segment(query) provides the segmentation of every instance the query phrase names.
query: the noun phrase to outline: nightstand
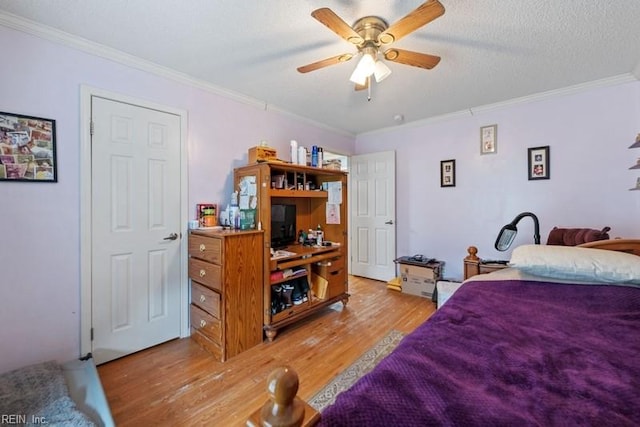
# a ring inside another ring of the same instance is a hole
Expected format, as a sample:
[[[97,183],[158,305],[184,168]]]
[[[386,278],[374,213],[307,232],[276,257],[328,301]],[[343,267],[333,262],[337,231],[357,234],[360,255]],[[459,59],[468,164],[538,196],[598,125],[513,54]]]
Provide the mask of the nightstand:
[[[464,280],[479,274],[484,274],[503,269],[508,267],[507,263],[490,262],[484,261],[477,256],[478,249],[474,246],[470,246],[467,250],[468,252],[468,256],[464,258]]]

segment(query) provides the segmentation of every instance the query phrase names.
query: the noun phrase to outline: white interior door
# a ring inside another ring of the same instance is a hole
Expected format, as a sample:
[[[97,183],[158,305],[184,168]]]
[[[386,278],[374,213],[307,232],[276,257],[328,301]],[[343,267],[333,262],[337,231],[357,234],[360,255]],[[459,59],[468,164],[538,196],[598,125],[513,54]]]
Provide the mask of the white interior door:
[[[395,151],[390,151],[354,156],[350,157],[350,180],[349,191],[351,195],[351,219],[350,224],[351,242],[350,246],[351,258],[351,273],[360,276],[387,281],[395,276],[396,241],[395,160]]]
[[[181,159],[181,117],[174,114],[94,96],[91,101],[92,128],[91,153],[91,215],[92,353],[97,363],[102,363],[180,336],[181,308]]]

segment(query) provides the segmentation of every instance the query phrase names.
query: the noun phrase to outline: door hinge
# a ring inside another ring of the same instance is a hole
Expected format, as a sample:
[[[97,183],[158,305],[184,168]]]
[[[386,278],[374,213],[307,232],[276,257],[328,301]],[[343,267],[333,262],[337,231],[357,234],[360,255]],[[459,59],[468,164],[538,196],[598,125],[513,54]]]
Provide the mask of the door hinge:
[[[94,328],[91,328],[90,333],[90,338],[92,342],[94,339]]]
[[[90,135],[93,136],[94,134],[94,122],[92,121],[90,121]]]

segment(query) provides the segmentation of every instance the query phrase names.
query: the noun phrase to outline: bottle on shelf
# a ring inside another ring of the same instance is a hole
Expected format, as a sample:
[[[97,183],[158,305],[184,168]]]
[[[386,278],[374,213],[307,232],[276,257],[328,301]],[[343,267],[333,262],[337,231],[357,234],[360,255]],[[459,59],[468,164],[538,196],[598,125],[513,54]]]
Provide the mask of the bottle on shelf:
[[[298,162],[298,145],[296,140],[291,140],[290,144],[291,158],[291,163],[293,164],[297,164]]]
[[[310,228],[308,231],[306,240],[307,244],[312,246],[316,244],[316,237],[315,232],[314,230]]]
[[[235,229],[240,229],[240,209],[238,203],[238,192],[233,192],[231,199],[231,205],[229,208],[229,222],[230,228]]]
[[[318,147],[315,145],[312,146],[311,157],[311,166],[313,167],[317,167],[318,165]]]
[[[321,246],[322,246],[323,242],[323,232],[320,224],[318,224],[316,231],[316,245]]]
[[[307,162],[307,152],[306,147],[302,146],[301,145],[298,149],[298,164],[301,165],[306,166]]]

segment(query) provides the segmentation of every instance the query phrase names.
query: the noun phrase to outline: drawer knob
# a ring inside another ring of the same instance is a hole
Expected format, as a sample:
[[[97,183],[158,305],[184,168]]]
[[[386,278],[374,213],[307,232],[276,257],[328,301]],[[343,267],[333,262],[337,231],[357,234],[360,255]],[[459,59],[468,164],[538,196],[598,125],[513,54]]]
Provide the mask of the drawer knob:
[[[200,278],[201,277],[204,277],[206,275],[206,271],[203,269],[201,269],[199,273]]]
[[[199,246],[199,248],[200,252],[204,252],[206,249],[206,245],[202,243]]]
[[[208,323],[204,320],[200,320],[200,327],[204,328],[207,324]]]
[[[200,295],[200,299],[199,297],[200,302],[205,302],[206,298],[204,295]]]

